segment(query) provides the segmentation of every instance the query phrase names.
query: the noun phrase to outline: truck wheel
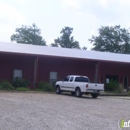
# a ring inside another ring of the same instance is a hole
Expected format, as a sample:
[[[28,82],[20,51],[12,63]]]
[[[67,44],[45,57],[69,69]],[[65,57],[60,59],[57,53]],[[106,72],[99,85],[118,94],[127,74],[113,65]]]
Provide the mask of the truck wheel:
[[[60,86],[56,86],[56,94],[61,94]]]
[[[71,95],[75,95],[75,92],[71,92]]]
[[[93,93],[91,94],[92,98],[97,98],[98,96],[98,94]]]
[[[82,95],[80,88],[76,88],[75,93],[76,98],[77,97],[81,97]]]

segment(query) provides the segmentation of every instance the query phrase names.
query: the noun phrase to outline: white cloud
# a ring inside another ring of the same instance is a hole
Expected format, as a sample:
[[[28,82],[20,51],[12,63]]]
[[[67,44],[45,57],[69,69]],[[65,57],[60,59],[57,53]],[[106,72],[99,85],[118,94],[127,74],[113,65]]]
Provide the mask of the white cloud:
[[[54,39],[53,38],[49,38],[51,39],[46,40],[47,45],[51,45],[51,43],[54,43]]]
[[[22,14],[16,10],[11,6],[7,4],[6,4],[0,0],[0,34],[1,38],[0,36],[0,41],[6,41],[4,42],[9,41],[10,41],[10,36],[14,33],[15,29],[16,28],[20,26],[26,22],[26,20],[23,14]]]
[[[80,1],[78,0],[62,0],[63,8],[66,9],[69,7],[72,7],[77,9],[80,8]]]
[[[28,1],[29,0],[17,0],[17,2],[22,3],[24,3]]]
[[[18,24],[25,23],[26,20],[24,16],[16,10],[11,6],[4,3],[0,1],[0,24],[1,22],[2,21],[9,24],[11,23],[12,24],[16,24],[14,25]]]
[[[95,29],[93,29],[90,31],[90,35],[88,36],[96,35],[96,33]]]
[[[107,5],[109,1],[107,0],[99,0],[99,1],[103,7],[107,8]]]
[[[81,44],[86,44],[86,40],[88,43],[88,48],[91,48],[92,44],[87,40],[93,35],[98,35],[98,29],[102,27],[100,26],[107,26],[122,25],[120,26],[128,29],[130,26],[130,16],[129,18],[130,10],[130,0],[71,0],[62,0],[63,3],[66,8],[67,12],[71,12],[72,8],[74,13],[75,10],[76,14],[77,20],[75,20],[74,24],[72,24],[74,28],[78,30],[77,32],[83,31],[82,32],[82,36],[79,36],[78,33],[76,34],[79,39],[81,38],[81,40],[79,40]],[[83,28],[82,29],[81,31],[79,27]],[[71,18],[74,19],[74,18],[75,17]]]
[[[98,0],[94,1],[96,0],[90,0],[92,1],[87,1],[87,3],[85,4],[81,4],[83,5],[80,7],[84,7],[84,10],[82,10],[90,15],[91,15],[95,16],[93,18],[95,17],[99,23],[96,24],[100,24],[100,26],[105,25],[109,25],[111,23],[117,25],[121,24],[120,25],[128,23],[129,19],[130,10],[129,6],[130,8],[130,0]],[[85,9],[86,6],[86,11]]]
[[[78,11],[77,16],[83,16],[85,14],[83,12],[79,12]]]

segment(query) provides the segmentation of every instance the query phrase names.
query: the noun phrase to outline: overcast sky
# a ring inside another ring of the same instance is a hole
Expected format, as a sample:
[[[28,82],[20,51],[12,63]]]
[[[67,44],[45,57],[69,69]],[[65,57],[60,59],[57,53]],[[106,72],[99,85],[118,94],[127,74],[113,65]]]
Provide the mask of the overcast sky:
[[[91,49],[91,43],[87,40],[93,36],[91,35],[98,35],[98,29],[102,26],[121,25],[121,27],[124,27],[128,29],[130,26],[130,0],[0,0],[0,41],[3,42],[10,42],[10,36],[14,33],[16,28],[21,27],[22,23],[24,25],[32,25],[32,23],[36,23],[37,27],[41,29],[42,34],[41,34],[48,44],[52,43],[54,39],[60,36],[60,30],[66,26],[72,27],[74,29],[72,35],[72,37],[73,35],[75,40],[79,41],[81,47],[85,46],[89,49]]]

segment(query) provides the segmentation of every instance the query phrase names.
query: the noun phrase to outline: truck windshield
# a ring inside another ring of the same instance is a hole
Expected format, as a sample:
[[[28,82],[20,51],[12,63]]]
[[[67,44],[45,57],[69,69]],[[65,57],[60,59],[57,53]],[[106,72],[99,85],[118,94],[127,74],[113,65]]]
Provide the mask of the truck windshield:
[[[76,77],[75,80],[75,82],[89,82],[89,79],[86,77]]]

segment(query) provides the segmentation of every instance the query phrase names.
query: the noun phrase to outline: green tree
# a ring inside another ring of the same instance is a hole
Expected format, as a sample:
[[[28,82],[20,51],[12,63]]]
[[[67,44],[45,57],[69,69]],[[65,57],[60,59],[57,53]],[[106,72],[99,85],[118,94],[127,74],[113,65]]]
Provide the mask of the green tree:
[[[87,47],[84,46],[82,49],[83,50],[87,50]]]
[[[61,33],[61,36],[56,39],[54,39],[54,42],[56,43],[52,43],[51,46],[56,47],[71,48],[75,48],[80,49],[79,42],[74,40],[74,37],[72,36],[71,35],[73,31],[73,28],[67,27],[66,27],[62,29],[60,33]]]
[[[31,44],[36,45],[40,45],[44,46],[46,45],[46,41],[42,38],[41,34],[41,30],[34,24],[31,25],[33,26],[28,26],[22,25],[21,28],[16,28],[16,34],[11,35],[11,41],[16,41],[18,43]]]
[[[103,25],[99,30],[99,35],[97,36],[92,36],[92,38],[88,40],[93,44],[94,48],[93,46],[92,50],[107,52],[122,53],[126,54],[130,54],[130,37],[129,30],[125,29],[126,28],[122,28],[119,26],[113,26],[115,27],[111,26],[112,27],[107,26],[103,27]]]

